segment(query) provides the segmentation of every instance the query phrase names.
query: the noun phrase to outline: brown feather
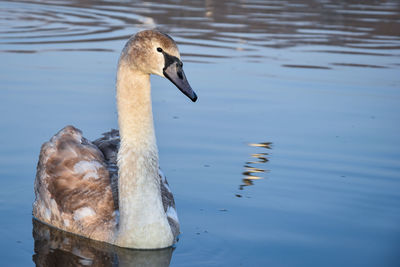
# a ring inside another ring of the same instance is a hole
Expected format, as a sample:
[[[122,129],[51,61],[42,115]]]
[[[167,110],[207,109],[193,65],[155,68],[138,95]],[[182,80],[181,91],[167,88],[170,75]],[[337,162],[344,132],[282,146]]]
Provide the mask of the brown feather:
[[[117,221],[111,187],[109,173],[104,162],[104,158],[100,150],[83,137],[79,130],[71,126],[67,126],[58,133],[48,142],[43,145],[40,155],[35,186],[36,199],[34,204],[33,215],[40,220],[64,230],[96,239],[106,241],[110,239],[110,235],[114,229]],[[83,163],[82,170],[76,167]]]
[[[35,193],[36,197],[33,207],[33,216],[40,220],[63,230],[102,241],[110,242],[111,235],[118,225],[118,178],[117,155],[120,143],[119,131],[113,129],[109,132],[103,134],[103,137],[91,142],[84,138],[81,131],[72,126],[66,126],[41,147],[35,183]],[[169,207],[176,208],[173,196],[169,189],[167,180],[160,170],[160,187],[163,205],[165,213]],[[179,233],[179,223],[168,216],[168,220],[175,237]],[[84,211],[89,214],[81,218],[80,213]],[[83,163],[85,168],[79,171],[79,164]]]

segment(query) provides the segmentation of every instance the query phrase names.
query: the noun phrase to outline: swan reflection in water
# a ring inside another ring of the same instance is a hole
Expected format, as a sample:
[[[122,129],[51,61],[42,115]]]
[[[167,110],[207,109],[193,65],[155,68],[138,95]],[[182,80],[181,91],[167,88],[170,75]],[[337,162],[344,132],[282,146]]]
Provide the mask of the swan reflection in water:
[[[174,248],[172,247],[164,249],[154,250],[136,250],[116,247],[108,244],[87,239],[56,229],[33,219],[34,254],[33,260],[37,266],[45,267],[62,266],[94,266],[98,267],[113,266],[138,266],[142,267],[159,266],[165,267],[169,266]]]
[[[250,186],[254,184],[254,180],[264,179],[264,174],[270,170],[261,168],[265,164],[270,160],[268,158],[269,154],[268,152],[263,152],[259,153],[250,154],[252,155],[250,156],[256,160],[247,161],[245,165],[244,164],[245,170],[243,173],[242,183],[239,187],[239,190],[243,190],[246,186]],[[270,142],[266,142],[262,143],[252,143],[248,146],[263,148],[270,150],[272,143]],[[237,197],[242,197],[242,194],[236,194]]]

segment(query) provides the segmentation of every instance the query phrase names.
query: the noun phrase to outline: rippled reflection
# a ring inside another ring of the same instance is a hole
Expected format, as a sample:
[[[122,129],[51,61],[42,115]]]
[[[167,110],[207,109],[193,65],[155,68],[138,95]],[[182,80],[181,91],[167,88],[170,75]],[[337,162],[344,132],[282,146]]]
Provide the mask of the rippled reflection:
[[[268,157],[270,152],[260,152],[258,153],[251,154],[252,160],[246,162],[244,166],[245,170],[242,174],[243,174],[242,184],[239,186],[239,190],[243,190],[247,186],[253,185],[255,180],[259,180],[265,178],[265,173],[270,171],[263,166],[269,161]],[[248,145],[252,147],[262,148],[270,150],[272,143],[270,142],[263,143],[252,143]],[[242,194],[236,194],[237,197],[242,197]]]
[[[158,266],[169,266],[174,248],[158,250],[139,250],[125,249],[98,242],[67,233],[48,226],[34,219],[33,220],[34,253],[33,260],[37,266],[45,267],[64,266],[137,266],[143,267]]]
[[[179,43],[197,47],[196,52],[189,56],[211,60],[217,57],[243,56],[255,62],[268,55],[256,53],[266,48],[283,48],[305,46],[314,46],[313,52],[328,53],[342,53],[381,56],[396,55],[395,50],[400,48],[399,40],[400,32],[400,2],[395,0],[382,2],[372,1],[320,1],[305,0],[289,1],[266,1],[214,0],[201,1],[191,0],[170,2],[160,1],[127,1],[93,0],[83,1],[69,0],[61,1],[41,0],[28,0],[24,1],[0,1],[0,52],[33,52],[53,50],[85,49],[83,50],[109,49],[106,44],[96,47],[95,43],[126,39],[133,33],[140,29],[157,27],[170,33]],[[327,68],[327,66],[299,65],[304,68]],[[297,67],[298,64],[286,64],[290,67]],[[346,62],[331,62],[337,64],[349,64]]]

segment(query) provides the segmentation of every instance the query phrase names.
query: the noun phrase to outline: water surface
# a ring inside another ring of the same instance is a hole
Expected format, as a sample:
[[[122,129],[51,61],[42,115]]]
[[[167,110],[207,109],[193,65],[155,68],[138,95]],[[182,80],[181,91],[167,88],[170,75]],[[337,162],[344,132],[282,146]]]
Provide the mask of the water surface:
[[[230,1],[136,1],[28,1],[0,1],[0,141],[0,255],[5,266],[32,266],[40,260],[51,267],[57,259],[69,259],[71,264],[99,266],[144,264],[143,259],[155,260],[167,266],[275,266],[400,266],[400,4],[396,1]],[[152,255],[146,255],[73,238],[32,223],[31,208],[36,163],[41,144],[68,123],[83,130],[86,137],[96,139],[104,131],[117,127],[114,90],[116,65],[120,50],[129,36],[140,30],[155,27],[169,33],[178,42],[185,66],[185,73],[200,99],[194,105],[166,80],[153,76],[153,105],[161,165],[175,195],[183,232],[175,249]]]

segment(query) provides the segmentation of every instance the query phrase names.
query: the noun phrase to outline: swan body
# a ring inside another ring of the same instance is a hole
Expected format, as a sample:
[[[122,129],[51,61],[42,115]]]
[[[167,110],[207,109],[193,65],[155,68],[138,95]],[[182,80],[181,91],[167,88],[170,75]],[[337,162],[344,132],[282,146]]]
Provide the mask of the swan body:
[[[160,170],[158,160],[158,153],[153,123],[151,99],[150,74],[155,74],[169,79],[187,96],[194,102],[198,98],[191,88],[183,71],[178,49],[174,41],[167,35],[155,30],[147,30],[138,33],[129,39],[122,52],[119,60],[116,85],[119,131],[115,130],[104,134],[103,137],[91,142],[82,136],[82,132],[73,126],[67,126],[42,145],[35,182],[35,200],[33,204],[33,216],[39,220],[62,230],[92,239],[130,248],[151,249],[168,247],[174,244],[179,233],[179,222],[175,207],[174,199],[165,177]]]

